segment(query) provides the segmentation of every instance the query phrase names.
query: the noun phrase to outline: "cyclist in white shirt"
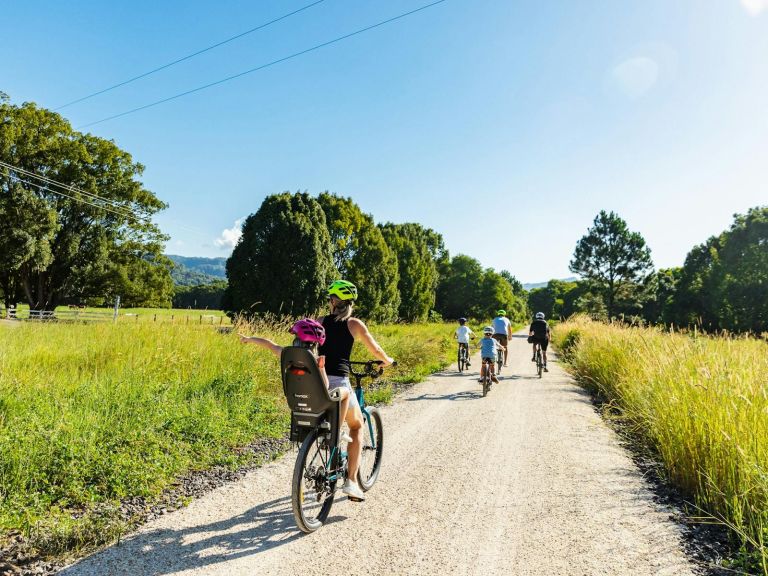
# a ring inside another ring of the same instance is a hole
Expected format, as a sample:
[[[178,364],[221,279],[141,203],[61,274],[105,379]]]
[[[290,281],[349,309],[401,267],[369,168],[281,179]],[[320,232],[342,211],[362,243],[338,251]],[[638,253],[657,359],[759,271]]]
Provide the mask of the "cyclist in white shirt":
[[[506,311],[502,309],[497,311],[497,317],[493,319],[492,323],[494,331],[493,338],[499,342],[504,348],[504,366],[507,366],[508,342],[512,335],[510,322],[506,316]]]
[[[467,350],[467,366],[470,366],[469,357],[470,356],[469,347],[470,339],[474,339],[474,333],[466,324],[466,318],[459,318],[458,322],[460,325],[456,330],[453,337],[458,340],[459,345]]]

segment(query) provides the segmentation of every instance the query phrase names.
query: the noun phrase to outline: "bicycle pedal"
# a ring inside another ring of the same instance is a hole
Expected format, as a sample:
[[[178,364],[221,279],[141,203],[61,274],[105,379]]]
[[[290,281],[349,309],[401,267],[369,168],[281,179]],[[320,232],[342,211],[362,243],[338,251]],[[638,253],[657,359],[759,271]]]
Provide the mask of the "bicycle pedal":
[[[353,502],[363,502],[364,500],[364,499],[353,497],[348,495],[347,497],[348,499],[349,500]]]

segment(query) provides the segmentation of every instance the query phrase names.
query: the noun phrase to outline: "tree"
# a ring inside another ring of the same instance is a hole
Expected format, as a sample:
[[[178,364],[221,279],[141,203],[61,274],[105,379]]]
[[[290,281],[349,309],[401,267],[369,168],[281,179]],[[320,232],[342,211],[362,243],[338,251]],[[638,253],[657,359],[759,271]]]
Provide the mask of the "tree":
[[[644,286],[646,297],[643,308],[643,317],[648,321],[655,324],[662,324],[666,325],[679,323],[680,313],[677,303],[678,291],[682,269],[676,266],[675,268],[661,269],[647,277]]]
[[[679,321],[685,324],[699,324],[708,329],[761,332],[768,331],[768,207],[751,208],[746,215],[735,215],[730,229],[691,250],[687,256],[682,270],[674,299],[676,308],[681,317]]]
[[[524,297],[526,292],[524,288],[522,283],[513,275],[507,270],[502,270],[500,273],[501,276],[507,280],[511,287],[514,294],[520,297]]]
[[[267,196],[256,213],[250,215],[243,224],[242,235],[226,264],[229,286],[223,300],[228,310],[249,315],[259,312],[270,312],[297,316],[315,313],[325,301],[326,290],[336,273],[331,257],[331,242],[322,206],[306,193],[285,193]]]
[[[203,284],[195,286],[176,286],[173,298],[173,308],[209,309],[216,310],[221,309],[221,305],[223,294],[227,287],[227,282],[223,280],[218,280],[212,283]]]
[[[387,245],[381,231],[375,224],[371,216],[363,213],[351,198],[342,198],[326,192],[317,197],[324,212],[331,240],[333,262],[340,277],[350,281],[358,286],[359,298],[356,310],[356,315],[378,321],[391,321],[397,318],[400,303],[398,266],[397,257]]]
[[[0,220],[3,224],[0,234],[0,279],[7,305],[21,294],[32,309],[52,309],[67,299],[102,298],[107,294],[131,292],[142,297],[134,303],[169,303],[172,285],[169,272],[171,264],[161,253],[166,238],[150,220],[150,216],[167,206],[138,181],[144,168],[112,142],[73,130],[68,122],[57,114],[28,102],[16,107],[5,98],[0,98],[0,160],[16,168],[0,167]],[[141,286],[153,290],[149,295]],[[68,189],[51,182],[63,183]]]
[[[588,232],[577,244],[570,265],[570,270],[593,283],[603,293],[609,317],[614,317],[616,309],[616,297],[622,287],[628,283],[636,283],[642,280],[646,272],[652,269],[650,250],[639,233],[629,231],[626,222],[613,212],[600,211]]]
[[[442,246],[442,238],[439,234],[416,223],[396,224],[388,223],[380,227],[387,245],[397,255],[399,276],[398,289],[401,299],[398,316],[409,321],[424,321],[435,304],[435,294],[439,277],[436,258],[446,258],[447,254]]]
[[[453,319],[470,316],[478,318],[483,316],[480,289],[484,274],[482,266],[479,261],[468,256],[459,254],[452,258],[444,273],[440,277],[437,289],[435,308],[443,317]]]

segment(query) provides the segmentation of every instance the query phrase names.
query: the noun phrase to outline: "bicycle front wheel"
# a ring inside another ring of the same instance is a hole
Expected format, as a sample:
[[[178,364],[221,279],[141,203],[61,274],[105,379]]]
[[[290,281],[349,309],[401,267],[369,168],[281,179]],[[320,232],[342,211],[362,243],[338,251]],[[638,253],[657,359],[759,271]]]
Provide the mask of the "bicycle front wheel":
[[[294,469],[292,481],[292,507],[295,520],[300,530],[306,533],[311,533],[321,527],[328,517],[333,501],[335,490],[336,480],[329,480],[331,452],[328,440],[319,434],[317,430],[313,430],[305,439],[299,450]]]
[[[358,478],[359,484],[363,491],[367,491],[373,486],[377,479],[380,471],[383,453],[383,428],[382,419],[379,411],[375,408],[369,408],[369,416],[364,417],[362,440],[362,452],[358,474]]]

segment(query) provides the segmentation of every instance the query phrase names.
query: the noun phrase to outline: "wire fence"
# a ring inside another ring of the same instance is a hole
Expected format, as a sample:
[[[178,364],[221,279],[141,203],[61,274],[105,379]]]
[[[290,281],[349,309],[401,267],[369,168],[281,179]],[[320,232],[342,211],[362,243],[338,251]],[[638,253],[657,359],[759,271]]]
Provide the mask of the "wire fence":
[[[223,325],[226,319],[229,324],[229,319],[225,316],[218,314],[173,314],[148,312],[144,313],[101,311],[82,309],[58,310],[54,311],[48,310],[11,309],[0,310],[0,318],[22,321],[59,322],[100,322],[109,321],[121,323],[132,322],[144,322],[210,325]]]

